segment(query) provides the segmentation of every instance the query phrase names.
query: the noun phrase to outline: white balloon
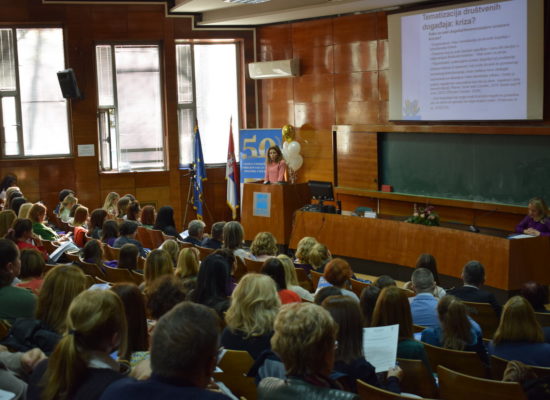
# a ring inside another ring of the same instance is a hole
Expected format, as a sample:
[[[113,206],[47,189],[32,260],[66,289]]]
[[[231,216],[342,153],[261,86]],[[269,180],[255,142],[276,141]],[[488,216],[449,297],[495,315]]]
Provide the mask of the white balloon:
[[[295,160],[295,164],[293,168],[296,171],[300,169],[303,164],[303,158],[302,156],[298,154]]]
[[[284,148],[281,151],[284,159],[287,160],[289,159],[288,149]]]
[[[286,141],[284,141],[283,144],[283,150],[286,150],[288,148],[288,144],[290,144]]]
[[[288,153],[291,155],[299,155],[301,148],[301,147],[300,143],[296,141],[293,141],[288,144]]]

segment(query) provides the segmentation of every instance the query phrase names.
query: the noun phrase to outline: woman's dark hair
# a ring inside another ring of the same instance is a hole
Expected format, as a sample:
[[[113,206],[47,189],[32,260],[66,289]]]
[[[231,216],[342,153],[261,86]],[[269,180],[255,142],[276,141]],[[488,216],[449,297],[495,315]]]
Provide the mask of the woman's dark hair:
[[[73,190],[69,189],[62,189],[59,193],[58,197],[59,201],[59,202],[63,202],[64,199],[69,195],[75,195],[75,193]]]
[[[10,205],[12,210],[18,215],[19,214],[19,210],[22,204],[26,203],[27,201],[27,199],[26,198],[21,196],[22,197],[17,197],[12,199],[11,205]]]
[[[152,282],[148,290],[148,296],[147,307],[152,318],[156,320],[160,319],[163,315],[172,309],[176,305],[186,300],[188,292],[186,287],[181,279],[173,275],[165,275]]]
[[[363,322],[359,306],[355,300],[348,296],[332,296],[325,299],[321,306],[328,311],[338,326],[338,347],[335,353],[335,361],[341,361],[348,364],[363,356]]]
[[[140,351],[146,351],[149,347],[149,338],[148,334],[145,301],[144,296],[135,284],[131,283],[117,283],[111,288],[121,299],[124,306],[128,329],[127,343],[126,350],[126,354],[119,354],[119,358],[123,360],[129,361],[133,352]]]
[[[395,281],[391,276],[387,275],[381,275],[374,283],[374,285],[378,287],[379,289],[383,289],[390,286],[396,286],[396,282]]]
[[[363,318],[366,327],[370,326],[370,323],[372,319],[372,315],[381,289],[375,285],[369,285],[368,287],[364,288],[361,294],[360,299],[360,305]]]
[[[213,252],[212,253],[220,256],[224,258],[227,262],[231,269],[231,271],[236,260],[233,251],[230,250],[226,248],[220,248],[222,249],[218,249]]]
[[[121,218],[125,215],[126,215],[127,209],[129,205],[132,200],[129,198],[125,196],[122,196],[118,201],[116,206],[119,211],[119,213],[118,217]]]
[[[105,220],[103,224],[102,231],[102,236],[101,238],[102,242],[107,242],[108,239],[113,238],[118,238],[119,236],[119,229],[118,224],[116,221],[112,220]]]
[[[147,205],[142,208],[141,219],[141,223],[144,225],[148,225],[153,226],[155,222],[155,207],[151,205]]]
[[[137,221],[139,217],[139,214],[141,210],[139,202],[136,200],[130,203],[127,209],[126,217],[127,215],[127,220],[133,221]]]
[[[276,145],[269,147],[266,153],[266,164],[268,164],[272,163],[272,162],[269,156],[269,152],[274,149],[277,153],[277,157],[274,163],[279,163],[282,159],[283,161],[283,155],[281,149]]]
[[[131,243],[127,243],[121,247],[119,254],[118,268],[125,268],[129,270],[135,270],[137,267],[137,258],[139,254],[139,250],[138,247]]]
[[[439,283],[439,278],[437,268],[437,263],[435,258],[433,255],[426,253],[422,253],[418,258],[416,262],[416,268],[425,268],[429,270],[433,275],[435,283]]]
[[[194,302],[206,305],[212,307],[222,300],[227,299],[227,291],[230,281],[230,267],[225,258],[216,254],[211,254],[202,260],[197,279],[197,287],[193,292],[192,299]]]
[[[17,198],[22,198],[23,196],[22,192],[18,191],[12,191],[14,192],[10,192],[6,198],[6,204],[5,208],[8,209],[13,209],[12,205],[13,201]]]
[[[541,285],[533,281],[530,281],[523,284],[520,290],[520,295],[524,297],[532,306],[535,311],[545,311],[545,306],[549,301],[549,289],[547,285]]]
[[[9,173],[4,176],[4,177],[0,183],[0,192],[4,191],[8,188],[12,186],[17,183],[17,179],[16,175]]]
[[[81,257],[85,262],[95,264],[101,268],[103,265],[102,256],[103,258],[103,252],[101,244],[98,240],[94,239],[89,239],[85,244],[81,251]]]
[[[90,231],[92,231],[97,228],[102,229],[104,223],[107,216],[107,211],[101,208],[100,208],[93,210],[90,216],[89,232]]]
[[[286,283],[285,276],[284,267],[280,260],[277,257],[273,257],[266,260],[263,265],[260,272],[271,277],[275,282],[277,286],[277,291],[281,290],[286,289]]]
[[[119,230],[120,236],[125,236],[133,234],[137,231],[138,226],[137,222],[133,221],[129,221],[127,220],[121,223]]]
[[[29,219],[17,218],[13,223],[11,228],[8,232],[5,237],[15,242],[21,238],[26,233],[32,230],[32,223]]]
[[[7,268],[7,264],[16,262],[16,261],[19,256],[19,251],[17,247],[13,241],[6,239],[0,239],[0,288],[10,285],[15,277]]]
[[[338,296],[342,295],[342,291],[341,289],[334,286],[328,286],[319,290],[315,295],[314,299],[314,303],[318,305],[321,305],[325,299],[331,296]]]
[[[73,205],[70,211],[69,216],[70,217],[74,217],[76,211],[80,206],[81,208],[81,205],[77,203]]]
[[[21,251],[20,255],[21,263],[21,267],[20,278],[23,279],[37,278],[42,276],[45,267],[45,263],[43,255],[35,249],[26,249]]]
[[[166,227],[170,226],[175,227],[175,223],[173,215],[174,214],[172,206],[162,206],[159,210],[157,214],[156,220],[154,225],[154,229],[160,230],[164,230]]]

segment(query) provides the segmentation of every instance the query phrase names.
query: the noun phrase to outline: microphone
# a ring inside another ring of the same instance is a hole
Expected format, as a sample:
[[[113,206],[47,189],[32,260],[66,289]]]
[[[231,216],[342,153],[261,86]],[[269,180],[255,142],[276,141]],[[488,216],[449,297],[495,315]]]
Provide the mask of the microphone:
[[[480,231],[478,227],[476,225],[476,221],[478,217],[478,216],[474,214],[473,220],[471,225],[468,227],[469,231],[473,232],[474,233],[479,233]],[[498,211],[498,208],[494,208],[494,209],[488,211],[480,215],[479,216],[479,217],[483,217]]]

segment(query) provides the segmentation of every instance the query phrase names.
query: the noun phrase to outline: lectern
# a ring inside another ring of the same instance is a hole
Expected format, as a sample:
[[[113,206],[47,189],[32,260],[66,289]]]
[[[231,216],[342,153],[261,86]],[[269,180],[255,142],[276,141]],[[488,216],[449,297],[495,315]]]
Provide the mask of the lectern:
[[[241,220],[245,233],[245,240],[253,240],[257,233],[265,231],[271,232],[277,239],[278,244],[288,245],[292,229],[292,220],[294,212],[310,202],[310,195],[307,183],[289,184],[271,184],[247,183],[244,184],[242,209],[241,214]]]

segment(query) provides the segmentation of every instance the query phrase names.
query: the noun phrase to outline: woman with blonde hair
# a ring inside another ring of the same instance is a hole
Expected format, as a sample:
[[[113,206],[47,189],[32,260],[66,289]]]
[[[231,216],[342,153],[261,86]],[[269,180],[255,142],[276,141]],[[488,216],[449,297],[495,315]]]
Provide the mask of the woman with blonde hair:
[[[541,197],[533,197],[528,204],[528,215],[516,226],[515,231],[518,233],[522,233],[535,236],[550,236],[550,219],[548,216],[548,207],[545,202]]]
[[[106,197],[102,208],[112,217],[116,217],[118,213],[118,211],[117,204],[120,198],[119,194],[115,192],[110,192]]]
[[[321,243],[316,243],[311,249],[308,256],[311,267],[317,272],[324,273],[324,268],[327,263],[333,258],[327,246]]]
[[[196,280],[198,273],[200,264],[199,257],[199,252],[197,248],[193,247],[182,248],[179,253],[175,273],[175,275],[182,279],[190,278]]]
[[[70,194],[71,195],[66,196],[62,202],[60,207],[58,216],[63,222],[67,222],[68,221],[70,217],[70,213],[74,205],[78,204],[78,200],[74,195]]]
[[[4,237],[8,232],[11,227],[17,216],[13,210],[10,209],[6,210],[0,211],[0,237]]]
[[[167,251],[172,259],[172,260],[174,267],[177,263],[180,250],[179,246],[176,240],[172,239],[168,239],[163,242],[159,248],[163,249],[163,250]]]
[[[297,249],[295,255],[296,259],[294,263],[306,265],[306,270],[311,270],[311,263],[309,257],[312,248],[318,243],[316,239],[312,237],[304,237],[298,242]]]
[[[260,261],[264,261],[271,257],[275,257],[278,253],[278,249],[276,239],[270,232],[259,232],[255,237],[250,247],[250,252],[256,260]]]
[[[25,203],[23,203],[19,209],[18,218],[22,218],[27,219],[29,218],[29,212],[33,204],[34,203],[27,202]]]
[[[98,399],[106,388],[113,382],[124,377],[120,372],[120,367],[109,355],[118,348],[121,354],[126,354],[127,332],[127,326],[123,304],[118,295],[111,291],[84,291],[74,299],[69,308],[66,323],[67,329],[65,334],[49,359],[39,364],[31,376],[27,398],[30,400],[39,399],[43,400]]]
[[[155,249],[148,254],[146,259],[144,273],[144,281],[142,289],[146,292],[148,287],[155,280],[160,277],[164,275],[173,275],[174,272],[172,259],[169,254],[165,250],[159,249]]]
[[[277,292],[275,282],[269,276],[253,273],[245,275],[240,281],[231,297],[231,305],[225,315],[227,325],[222,334],[221,343],[226,349],[248,351],[254,360],[265,350],[270,348],[270,342],[273,332],[273,323],[281,305]]]
[[[223,248],[226,248],[232,251],[235,256],[239,256],[243,259],[249,257],[250,253],[242,248],[243,244],[244,234],[244,230],[242,226],[239,222],[235,221],[230,221],[224,225],[223,232]]]
[[[298,279],[295,266],[291,259],[287,255],[281,254],[276,257],[281,261],[284,268],[286,285],[287,289],[292,291],[299,295],[301,299],[310,302],[314,302],[314,295],[304,288],[299,285]]]
[[[508,360],[517,360],[529,365],[544,367],[550,367],[550,344],[544,342],[544,334],[542,329],[536,318],[533,308],[527,300],[521,296],[514,296],[505,303],[498,327],[489,346],[489,353]]]

